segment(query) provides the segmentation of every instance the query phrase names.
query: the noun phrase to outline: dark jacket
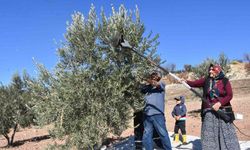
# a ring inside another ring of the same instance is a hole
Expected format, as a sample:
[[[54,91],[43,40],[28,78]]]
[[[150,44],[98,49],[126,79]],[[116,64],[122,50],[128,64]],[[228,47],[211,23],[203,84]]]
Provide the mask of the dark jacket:
[[[181,116],[181,118],[184,118],[186,117],[186,113],[187,111],[186,107],[184,103],[185,99],[183,99],[185,98],[181,99],[181,103],[176,105],[173,110],[172,113],[173,118],[175,116]],[[183,119],[179,119],[181,120]]]

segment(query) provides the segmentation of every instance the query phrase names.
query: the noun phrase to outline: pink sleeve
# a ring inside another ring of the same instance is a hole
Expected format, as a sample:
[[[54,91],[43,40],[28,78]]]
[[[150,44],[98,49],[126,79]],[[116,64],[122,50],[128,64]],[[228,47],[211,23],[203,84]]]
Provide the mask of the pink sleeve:
[[[191,81],[187,80],[187,84],[192,87],[203,87],[205,83],[205,78],[203,78],[193,81]]]
[[[226,87],[225,85],[226,95],[225,97],[220,97],[220,100],[219,98],[221,105],[222,103],[222,106],[226,105],[229,101],[230,103],[231,98],[232,100],[233,94],[230,82],[227,82]]]

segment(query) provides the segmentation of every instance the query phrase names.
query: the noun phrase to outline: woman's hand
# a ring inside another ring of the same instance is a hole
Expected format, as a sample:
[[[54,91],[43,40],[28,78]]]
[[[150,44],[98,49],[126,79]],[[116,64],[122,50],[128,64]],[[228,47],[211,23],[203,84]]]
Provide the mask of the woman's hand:
[[[222,103],[218,102],[216,103],[211,107],[216,111],[218,111],[221,106],[221,104]]]

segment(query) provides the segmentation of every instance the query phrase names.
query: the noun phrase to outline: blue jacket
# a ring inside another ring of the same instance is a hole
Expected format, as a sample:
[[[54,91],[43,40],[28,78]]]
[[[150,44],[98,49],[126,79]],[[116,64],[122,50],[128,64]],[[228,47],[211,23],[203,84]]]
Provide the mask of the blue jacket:
[[[187,113],[186,105],[184,103],[185,100],[183,96],[182,98],[179,99],[181,99],[181,103],[176,105],[173,110],[172,113],[173,118],[175,116],[181,116],[181,118],[184,118],[179,120],[186,120],[184,119],[186,116],[186,111]]]
[[[161,80],[160,83],[160,87],[158,88],[156,88],[151,85],[143,85],[141,89],[141,92],[145,94],[144,100],[145,98],[146,105],[144,109],[144,113],[148,116],[150,116],[158,114],[163,114],[164,116],[165,106],[165,85]]]

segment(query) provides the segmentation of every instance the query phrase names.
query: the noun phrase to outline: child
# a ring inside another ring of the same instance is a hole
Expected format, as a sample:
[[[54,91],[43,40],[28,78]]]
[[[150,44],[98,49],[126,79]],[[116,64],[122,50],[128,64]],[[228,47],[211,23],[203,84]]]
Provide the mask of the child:
[[[176,101],[176,105],[173,110],[172,113],[172,115],[175,119],[176,120],[174,130],[175,135],[174,142],[179,142],[179,134],[178,132],[180,128],[182,134],[183,144],[187,144],[186,135],[186,131],[185,127],[186,121],[186,107],[184,103],[185,102],[185,98],[184,96],[180,96],[173,99],[177,100]]]

